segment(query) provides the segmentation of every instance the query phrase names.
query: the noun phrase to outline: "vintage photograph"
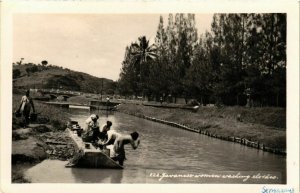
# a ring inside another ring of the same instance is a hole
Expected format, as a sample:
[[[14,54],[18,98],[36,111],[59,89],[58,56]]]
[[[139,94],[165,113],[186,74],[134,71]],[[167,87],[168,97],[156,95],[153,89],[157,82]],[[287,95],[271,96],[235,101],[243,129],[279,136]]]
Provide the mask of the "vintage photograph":
[[[12,184],[58,183],[185,184],[287,184],[287,112],[287,14],[278,12],[266,13],[255,12],[247,13],[186,13],[172,12],[174,13],[140,14],[22,13],[14,14],[12,20],[12,39],[13,45],[12,72],[12,114],[11,179]]]

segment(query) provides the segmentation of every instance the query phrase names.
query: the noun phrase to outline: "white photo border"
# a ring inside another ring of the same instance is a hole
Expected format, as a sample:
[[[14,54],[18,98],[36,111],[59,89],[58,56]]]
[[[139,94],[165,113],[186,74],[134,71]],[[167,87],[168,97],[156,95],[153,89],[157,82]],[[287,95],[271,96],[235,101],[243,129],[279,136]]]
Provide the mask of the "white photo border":
[[[132,193],[139,192],[187,192],[191,193],[196,192],[263,192],[264,188],[277,189],[284,189],[293,188],[295,192],[299,192],[299,1],[279,1],[275,0],[255,1],[230,0],[224,1],[182,1],[121,1],[93,1],[73,0],[25,1],[1,1],[1,114],[1,155],[1,185],[0,190],[6,193],[21,192],[36,192],[41,193],[56,192],[54,193],[67,192],[78,193],[87,192],[91,193],[104,191],[113,192],[128,192]],[[14,14],[19,13],[74,13],[78,14],[83,13],[95,14],[142,13],[178,13],[176,12],[185,13],[281,13],[287,13],[287,162],[287,185],[268,185],[214,184],[168,184],[164,185],[152,184],[65,184],[61,183],[55,184],[11,184],[11,147],[12,141],[11,137],[12,103],[12,55],[13,51],[12,42],[12,19]]]

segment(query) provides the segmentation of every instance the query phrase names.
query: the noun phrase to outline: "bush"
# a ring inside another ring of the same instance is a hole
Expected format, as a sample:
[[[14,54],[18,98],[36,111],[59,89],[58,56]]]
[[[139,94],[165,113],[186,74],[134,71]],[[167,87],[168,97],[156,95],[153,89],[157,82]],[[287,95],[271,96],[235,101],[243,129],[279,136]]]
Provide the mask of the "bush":
[[[32,73],[37,72],[39,71],[38,67],[35,65],[31,67],[27,67],[26,70],[26,71],[28,75]]]
[[[18,69],[14,69],[13,72],[13,79],[20,77],[21,73],[22,72]]]
[[[199,106],[200,104],[197,100],[193,99],[189,101],[188,104],[190,106]]]

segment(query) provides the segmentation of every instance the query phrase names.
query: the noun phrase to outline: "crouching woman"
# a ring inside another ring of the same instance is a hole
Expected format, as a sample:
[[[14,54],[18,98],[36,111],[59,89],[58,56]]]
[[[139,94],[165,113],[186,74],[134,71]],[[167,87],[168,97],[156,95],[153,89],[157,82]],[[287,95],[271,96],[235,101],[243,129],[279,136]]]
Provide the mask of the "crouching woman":
[[[139,146],[140,143],[139,134],[138,132],[134,132],[128,135],[121,135],[116,138],[114,144],[113,148],[114,154],[113,156],[112,154],[112,159],[119,162],[119,164],[123,166],[123,163],[125,159],[126,159],[124,146],[127,144],[131,144],[132,148],[135,149]]]

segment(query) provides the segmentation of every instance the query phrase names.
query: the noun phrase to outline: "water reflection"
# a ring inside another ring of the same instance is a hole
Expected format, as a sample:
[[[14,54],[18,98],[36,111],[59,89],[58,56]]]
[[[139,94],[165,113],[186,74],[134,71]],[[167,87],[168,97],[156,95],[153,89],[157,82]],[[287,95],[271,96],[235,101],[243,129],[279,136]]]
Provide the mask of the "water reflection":
[[[123,175],[123,170],[119,170],[103,169],[98,169],[76,168],[71,168],[71,171],[74,178],[75,178],[77,182],[90,183],[121,183]],[[86,175],[87,173],[88,175],[88,176]]]

